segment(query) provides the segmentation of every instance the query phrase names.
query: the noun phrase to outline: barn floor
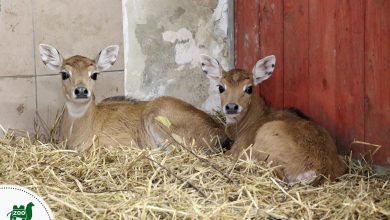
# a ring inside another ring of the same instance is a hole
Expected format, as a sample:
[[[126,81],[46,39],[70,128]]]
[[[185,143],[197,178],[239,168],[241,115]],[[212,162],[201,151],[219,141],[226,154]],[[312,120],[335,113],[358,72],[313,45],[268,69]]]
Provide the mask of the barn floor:
[[[42,196],[49,205],[57,219],[181,219],[185,218],[214,219],[288,219],[388,219],[390,215],[390,176],[378,176],[368,165],[349,162],[349,171],[336,182],[328,182],[316,187],[300,184],[289,186],[273,177],[272,169],[265,164],[259,165],[250,160],[234,161],[220,155],[207,156],[198,153],[200,159],[190,153],[191,146],[177,146],[165,152],[157,150],[142,150],[130,147],[114,148],[100,148],[96,146],[84,156],[72,151],[61,150],[59,146],[33,141],[27,138],[17,138],[7,134],[0,142],[0,184],[15,184],[25,186]]]

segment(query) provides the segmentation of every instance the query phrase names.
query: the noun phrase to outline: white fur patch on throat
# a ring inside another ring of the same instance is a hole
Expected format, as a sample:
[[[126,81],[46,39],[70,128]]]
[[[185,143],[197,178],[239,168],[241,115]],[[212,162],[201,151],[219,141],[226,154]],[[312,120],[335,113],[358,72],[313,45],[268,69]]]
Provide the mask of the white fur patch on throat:
[[[77,104],[70,102],[66,102],[66,106],[69,114],[71,117],[76,119],[79,118],[83,117],[88,110],[92,101],[91,99],[90,101],[84,104]]]
[[[236,116],[230,116],[226,115],[226,123],[228,124],[232,124],[237,123],[237,119]]]

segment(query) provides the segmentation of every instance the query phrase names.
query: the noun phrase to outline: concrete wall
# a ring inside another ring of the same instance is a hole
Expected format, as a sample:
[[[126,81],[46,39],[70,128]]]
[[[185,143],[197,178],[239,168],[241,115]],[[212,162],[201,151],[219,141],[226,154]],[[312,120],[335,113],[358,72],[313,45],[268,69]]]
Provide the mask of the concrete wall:
[[[132,0],[123,0],[125,52],[125,62],[126,80],[125,89],[127,95],[140,99],[148,99],[162,95],[169,95],[181,98],[203,109],[208,111],[217,107],[219,103],[216,85],[211,85],[209,81],[200,70],[199,59],[199,53],[206,53],[219,59],[224,67],[228,68],[232,66],[231,48],[228,39],[228,8],[232,1],[224,0],[165,0],[161,1],[147,0],[140,1]]]
[[[77,54],[83,55],[94,58],[101,49],[110,44],[119,44],[123,49],[122,18],[122,5],[121,0],[65,0],[0,0],[0,69],[0,136],[3,130],[8,128],[34,131],[34,120],[38,119],[36,111],[42,120],[36,120],[45,133],[45,125],[51,127],[58,111],[62,108],[64,101],[61,88],[61,79],[59,75],[53,76],[40,76],[53,73],[46,69],[40,60],[38,44],[45,43],[55,46],[66,57]],[[123,50],[121,49],[119,59],[112,69],[117,71],[100,75],[96,88],[97,100],[107,97],[124,94]]]

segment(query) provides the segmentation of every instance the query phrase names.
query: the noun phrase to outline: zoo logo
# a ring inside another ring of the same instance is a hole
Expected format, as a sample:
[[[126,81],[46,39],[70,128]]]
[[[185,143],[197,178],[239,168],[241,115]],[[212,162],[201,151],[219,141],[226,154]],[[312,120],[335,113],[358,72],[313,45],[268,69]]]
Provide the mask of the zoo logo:
[[[7,212],[7,217],[10,213],[10,220],[16,220],[16,218],[20,218],[24,220],[31,220],[32,218],[32,207],[35,205],[31,202],[26,205],[26,208],[22,205],[19,206],[19,209],[17,205],[14,205],[12,211],[8,213]]]
[[[19,186],[11,185],[0,185],[0,219],[6,218],[10,220],[52,220],[54,219],[49,208],[43,199],[33,192],[28,189]]]

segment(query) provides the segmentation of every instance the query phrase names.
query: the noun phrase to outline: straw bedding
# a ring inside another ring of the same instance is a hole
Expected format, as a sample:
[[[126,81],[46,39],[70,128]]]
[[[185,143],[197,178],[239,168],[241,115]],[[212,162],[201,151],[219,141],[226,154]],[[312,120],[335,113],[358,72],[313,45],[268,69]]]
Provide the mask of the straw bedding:
[[[15,184],[27,187],[42,196],[49,205],[57,219],[236,219],[388,219],[390,215],[390,191],[389,176],[377,176],[368,165],[349,161],[349,171],[336,182],[328,182],[316,187],[308,185],[298,184],[291,186],[277,180],[268,164],[254,163],[248,154],[245,160],[235,161],[220,154],[208,155],[196,151],[191,144],[172,146],[164,151],[139,149],[135,147],[119,147],[111,148],[94,146],[91,151],[83,155],[72,151],[62,150],[60,145],[32,141],[28,138],[17,138],[7,134],[0,142],[0,184]],[[193,155],[188,149],[195,152],[198,156]]]

